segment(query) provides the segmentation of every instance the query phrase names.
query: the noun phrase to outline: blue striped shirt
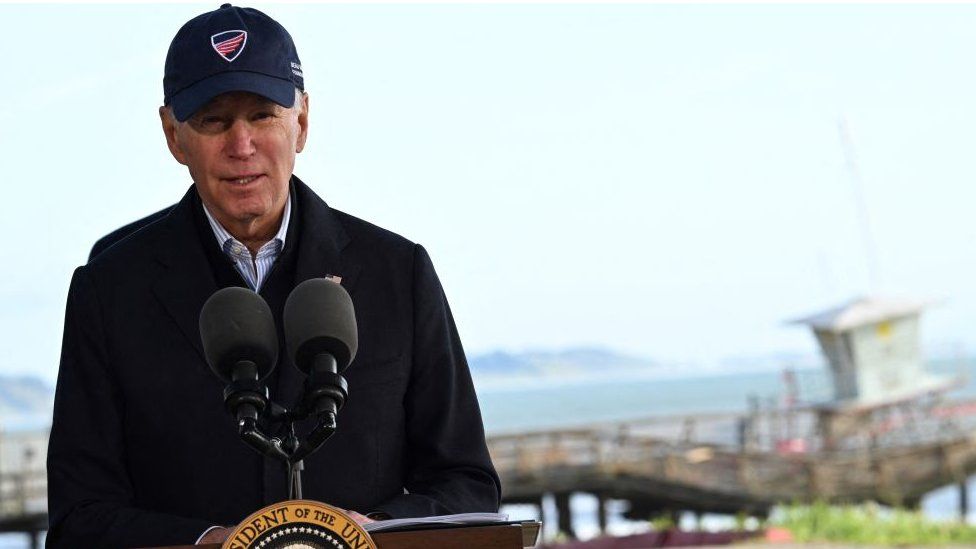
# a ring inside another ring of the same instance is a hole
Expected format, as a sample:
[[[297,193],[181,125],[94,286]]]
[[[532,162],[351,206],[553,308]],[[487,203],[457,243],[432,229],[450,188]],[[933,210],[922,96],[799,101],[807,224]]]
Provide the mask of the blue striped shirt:
[[[204,203],[204,210],[219,245],[223,252],[234,261],[235,267],[252,290],[259,291],[271,268],[284,247],[291,210],[290,193],[285,205],[280,227],[276,235],[259,249],[256,255],[252,256],[247,247],[231,235],[212,215]]]

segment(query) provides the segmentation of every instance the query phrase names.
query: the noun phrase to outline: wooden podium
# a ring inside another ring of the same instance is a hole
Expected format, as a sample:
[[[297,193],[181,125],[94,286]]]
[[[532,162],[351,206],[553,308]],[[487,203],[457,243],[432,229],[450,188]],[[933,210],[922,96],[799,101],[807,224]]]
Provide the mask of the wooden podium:
[[[379,549],[423,549],[438,548],[451,549],[455,548],[474,549],[522,549],[536,545],[541,523],[537,521],[526,521],[521,523],[480,526],[464,526],[417,530],[386,532],[379,532],[370,535]],[[160,547],[154,549],[220,549],[220,544]]]

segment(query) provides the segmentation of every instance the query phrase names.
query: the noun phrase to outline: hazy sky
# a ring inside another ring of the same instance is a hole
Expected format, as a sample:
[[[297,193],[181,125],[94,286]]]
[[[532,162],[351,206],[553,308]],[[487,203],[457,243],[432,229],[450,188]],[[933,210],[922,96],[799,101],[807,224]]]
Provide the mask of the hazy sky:
[[[976,218],[976,162],[976,6],[970,5],[401,5],[256,5],[288,27],[298,46],[311,99],[311,137],[295,171],[332,205],[425,244],[435,261],[469,352],[598,345],[655,358],[712,362],[723,357],[815,348],[807,332],[781,322],[867,292],[870,288],[850,169],[845,164],[837,123],[846,118],[861,177],[882,281],[876,291],[948,299],[925,320],[926,340],[936,346],[958,342],[976,348]],[[190,183],[188,175],[167,153],[157,117],[165,53],[174,32],[188,18],[219,6],[215,3],[174,5],[32,6],[0,5],[0,126],[6,259],[0,292],[0,371],[56,375],[64,301],[70,276],[99,235],[178,200]]]

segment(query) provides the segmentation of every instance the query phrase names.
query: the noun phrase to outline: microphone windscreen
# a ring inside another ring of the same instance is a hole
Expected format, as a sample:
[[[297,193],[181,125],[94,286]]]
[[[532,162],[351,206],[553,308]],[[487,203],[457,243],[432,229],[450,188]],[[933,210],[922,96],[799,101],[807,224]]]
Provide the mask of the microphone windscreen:
[[[358,334],[353,303],[347,291],[338,283],[322,278],[308,279],[296,286],[286,301],[283,318],[285,338],[289,354],[298,368],[307,375],[310,371],[314,358],[321,353],[331,354],[336,360],[338,373],[342,373],[354,358],[358,347]]]
[[[273,370],[276,363],[279,348],[274,320],[270,308],[262,297],[250,289],[238,287],[228,287],[217,291],[205,302],[200,314],[200,333],[206,358],[213,372],[225,382],[230,382],[234,366],[241,361],[251,361],[256,365],[259,379],[264,378]]]

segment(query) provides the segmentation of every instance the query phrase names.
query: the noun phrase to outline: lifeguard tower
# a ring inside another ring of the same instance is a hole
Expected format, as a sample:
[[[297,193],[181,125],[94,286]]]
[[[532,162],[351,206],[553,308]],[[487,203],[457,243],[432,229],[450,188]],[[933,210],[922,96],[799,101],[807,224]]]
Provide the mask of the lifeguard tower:
[[[920,314],[934,302],[912,299],[880,297],[866,297],[792,322],[810,327],[828,363],[833,392],[832,399],[811,406],[817,413],[819,430],[825,447],[834,447],[841,438],[857,432],[863,433],[875,417],[876,412],[944,392],[956,383],[958,379],[933,374],[927,370],[922,356],[920,340]]]

